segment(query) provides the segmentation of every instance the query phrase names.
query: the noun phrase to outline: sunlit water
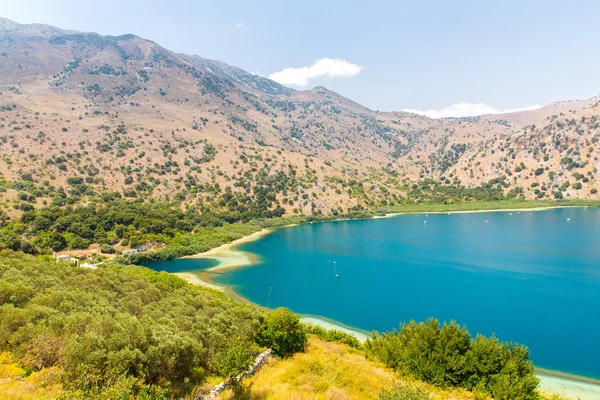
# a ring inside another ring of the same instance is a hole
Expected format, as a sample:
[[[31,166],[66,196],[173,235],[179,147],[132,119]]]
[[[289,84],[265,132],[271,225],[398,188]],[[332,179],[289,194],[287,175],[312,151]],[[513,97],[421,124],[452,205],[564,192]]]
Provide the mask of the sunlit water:
[[[527,344],[537,366],[600,379],[600,209],[567,208],[542,211],[404,215],[386,219],[316,223],[277,230],[260,240],[242,245],[238,249],[258,254],[260,261],[256,266],[229,270],[213,275],[213,282],[233,287],[237,293],[255,303],[268,307],[286,306],[299,313],[322,316],[362,330],[389,330],[410,319],[423,320],[432,316],[442,320],[455,320],[467,326],[469,330]],[[202,269],[216,265],[209,260],[181,259],[152,265],[156,269],[168,269],[172,272]]]

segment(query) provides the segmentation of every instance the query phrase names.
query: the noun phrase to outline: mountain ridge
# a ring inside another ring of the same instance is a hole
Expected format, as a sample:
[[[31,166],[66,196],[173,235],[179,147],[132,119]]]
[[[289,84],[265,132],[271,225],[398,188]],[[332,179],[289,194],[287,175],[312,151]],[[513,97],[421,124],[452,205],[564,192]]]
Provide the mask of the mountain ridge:
[[[219,185],[244,192],[243,174],[255,174],[262,167],[267,175],[292,169],[306,181],[297,190],[299,199],[291,202],[289,196],[279,192],[276,199],[289,213],[363,206],[392,199],[424,201],[448,185],[468,189],[489,186],[507,195],[529,198],[597,198],[598,140],[599,103],[595,99],[555,102],[538,110],[460,118],[434,119],[405,112],[381,112],[372,110],[319,85],[311,90],[294,90],[224,62],[172,52],[156,43],[131,34],[111,36],[65,30],[41,24],[23,25],[2,18],[0,25],[0,104],[15,104],[17,109],[4,107],[0,132],[4,142],[0,150],[0,171],[9,181],[30,173],[40,182],[48,180],[68,188],[67,178],[89,175],[85,167],[98,170],[89,183],[97,191],[112,190],[133,195],[167,198],[184,188],[181,176],[192,176],[195,181]],[[62,159],[62,153],[86,158],[56,163],[46,157]],[[247,147],[256,158],[273,160],[249,163]],[[158,167],[178,171],[159,175]],[[17,193],[11,192],[4,197],[13,200]],[[131,190],[131,177],[139,189]],[[356,181],[363,186],[352,189]]]

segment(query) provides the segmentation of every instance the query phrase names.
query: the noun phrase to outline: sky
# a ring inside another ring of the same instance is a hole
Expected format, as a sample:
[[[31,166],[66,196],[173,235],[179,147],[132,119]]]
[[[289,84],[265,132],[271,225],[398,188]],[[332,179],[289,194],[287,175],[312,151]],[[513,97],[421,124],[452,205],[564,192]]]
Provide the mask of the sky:
[[[170,50],[220,60],[300,90],[322,85],[375,110],[410,110],[435,117],[472,115],[533,108],[556,101],[591,97],[600,94],[600,54],[598,50],[600,2],[572,0],[567,2],[551,0],[405,1],[278,0],[274,1],[193,0],[101,0],[0,0],[0,16],[22,23],[44,23],[62,28],[114,35],[131,33],[156,42]]]

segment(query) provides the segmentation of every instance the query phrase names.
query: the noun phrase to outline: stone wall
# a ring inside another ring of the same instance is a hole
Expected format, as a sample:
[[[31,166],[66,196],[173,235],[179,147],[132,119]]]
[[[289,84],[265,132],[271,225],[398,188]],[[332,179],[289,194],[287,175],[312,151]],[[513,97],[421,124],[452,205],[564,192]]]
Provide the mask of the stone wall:
[[[201,395],[195,398],[195,400],[204,400],[215,399],[223,392],[234,384],[234,383],[239,382],[245,378],[253,376],[266,362],[270,358],[272,353],[272,349],[267,349],[266,351],[257,356],[253,365],[246,371],[234,377],[232,377],[214,387],[207,395]]]

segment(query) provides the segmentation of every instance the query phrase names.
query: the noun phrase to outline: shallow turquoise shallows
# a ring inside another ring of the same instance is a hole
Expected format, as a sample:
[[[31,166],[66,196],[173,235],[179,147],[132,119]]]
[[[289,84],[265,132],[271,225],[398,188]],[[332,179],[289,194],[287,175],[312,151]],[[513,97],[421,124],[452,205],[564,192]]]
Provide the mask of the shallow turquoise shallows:
[[[490,335],[495,332],[501,340],[521,342],[529,346],[536,366],[600,379],[600,209],[569,208],[538,211],[404,215],[383,219],[318,223],[280,229],[258,241],[243,244],[239,249],[257,254],[261,260],[256,266],[231,270],[213,276],[214,282],[234,287],[237,293],[255,303],[268,307],[286,306],[299,313],[322,316],[362,330],[389,330],[410,319],[424,320],[432,316],[441,320],[455,320],[467,326],[470,331]],[[173,271],[201,269],[214,265],[206,260],[183,259],[152,265],[158,269],[169,268]]]

